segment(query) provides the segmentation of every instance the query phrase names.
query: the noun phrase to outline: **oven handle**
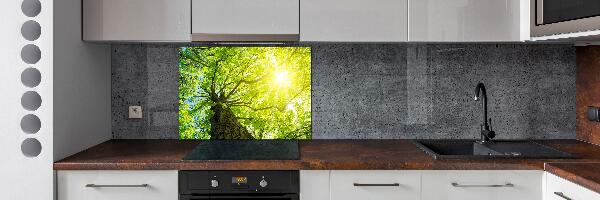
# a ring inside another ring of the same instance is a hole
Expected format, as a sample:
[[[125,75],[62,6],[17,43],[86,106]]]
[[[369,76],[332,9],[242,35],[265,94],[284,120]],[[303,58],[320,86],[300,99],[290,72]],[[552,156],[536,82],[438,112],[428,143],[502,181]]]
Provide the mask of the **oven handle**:
[[[297,194],[286,194],[282,195],[245,195],[247,196],[241,195],[230,195],[206,196],[184,195],[180,195],[180,200],[198,200],[219,199],[284,199],[295,200],[299,200],[299,198]]]

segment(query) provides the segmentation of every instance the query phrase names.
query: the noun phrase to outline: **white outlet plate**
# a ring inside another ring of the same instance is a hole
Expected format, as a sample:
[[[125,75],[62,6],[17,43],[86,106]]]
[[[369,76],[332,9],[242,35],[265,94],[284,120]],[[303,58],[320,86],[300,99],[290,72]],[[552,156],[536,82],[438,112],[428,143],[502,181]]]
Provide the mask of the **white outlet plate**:
[[[141,119],[143,115],[142,114],[142,107],[140,106],[129,106],[129,118],[132,119]]]

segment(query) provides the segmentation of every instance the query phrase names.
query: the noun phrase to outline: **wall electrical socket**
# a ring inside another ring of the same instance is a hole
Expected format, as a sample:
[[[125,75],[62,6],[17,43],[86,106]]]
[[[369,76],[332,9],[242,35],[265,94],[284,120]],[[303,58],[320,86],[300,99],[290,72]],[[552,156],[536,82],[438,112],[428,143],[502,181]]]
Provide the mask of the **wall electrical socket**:
[[[142,114],[142,107],[140,106],[129,106],[129,118],[132,119],[141,119],[143,115]]]

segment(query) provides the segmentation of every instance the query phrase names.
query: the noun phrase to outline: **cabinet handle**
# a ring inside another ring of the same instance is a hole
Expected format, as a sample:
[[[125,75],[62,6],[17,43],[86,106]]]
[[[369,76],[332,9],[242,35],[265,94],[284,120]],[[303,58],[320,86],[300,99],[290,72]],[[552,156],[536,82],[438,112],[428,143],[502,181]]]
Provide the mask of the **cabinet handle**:
[[[482,185],[463,185],[455,182],[450,184],[454,187],[514,187],[514,184],[510,183],[502,184],[498,184]]]
[[[130,185],[106,185],[90,184],[86,184],[85,187],[100,188],[106,187],[113,188],[133,187],[137,188],[138,187],[144,187],[144,188],[149,186],[149,184]]]
[[[392,187],[393,186],[400,186],[400,184],[399,183],[383,184],[367,184],[357,183],[353,183],[354,186],[359,187],[374,187],[372,186],[379,187],[384,186],[384,187],[388,186]]]
[[[554,194],[566,200],[573,200],[573,199],[568,197],[565,195],[563,194],[565,193],[559,192],[554,192]]]

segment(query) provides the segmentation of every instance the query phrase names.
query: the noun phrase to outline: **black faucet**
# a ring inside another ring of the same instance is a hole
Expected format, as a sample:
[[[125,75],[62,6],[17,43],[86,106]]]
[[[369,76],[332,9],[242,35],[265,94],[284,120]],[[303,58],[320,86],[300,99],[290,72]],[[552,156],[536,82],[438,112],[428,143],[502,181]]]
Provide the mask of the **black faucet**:
[[[485,143],[490,141],[495,137],[495,133],[492,129],[491,124],[491,118],[489,118],[489,124],[488,121],[488,113],[487,100],[487,96],[485,87],[483,83],[478,83],[475,90],[475,94],[474,98],[475,102],[480,100],[480,92],[483,99],[482,103],[483,109],[483,124],[481,124],[480,132],[481,136],[481,140],[478,142],[482,143]]]

